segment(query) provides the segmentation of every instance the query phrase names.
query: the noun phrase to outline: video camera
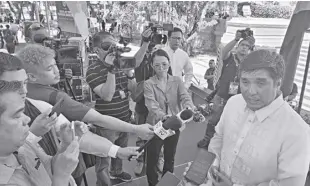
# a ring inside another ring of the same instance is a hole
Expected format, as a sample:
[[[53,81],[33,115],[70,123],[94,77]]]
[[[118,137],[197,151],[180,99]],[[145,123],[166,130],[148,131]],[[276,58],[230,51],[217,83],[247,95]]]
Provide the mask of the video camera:
[[[150,28],[150,26],[152,31],[151,40],[150,38],[151,43],[156,45],[157,44],[166,44],[168,39],[167,35],[166,35],[162,32],[167,31],[173,31],[173,24],[166,24],[160,25],[158,24],[150,23],[148,27],[146,28]]]
[[[241,33],[241,38],[245,39],[250,36],[253,36],[253,31],[249,28],[247,28],[243,30],[239,30],[237,31]]]
[[[125,55],[128,54],[131,50],[131,48],[126,46],[124,43],[124,46],[122,46],[112,45],[109,49],[108,53],[113,53],[115,56],[115,58],[113,62],[114,67],[118,69],[125,70],[129,70],[134,69],[136,65],[136,61],[134,56],[129,55]]]

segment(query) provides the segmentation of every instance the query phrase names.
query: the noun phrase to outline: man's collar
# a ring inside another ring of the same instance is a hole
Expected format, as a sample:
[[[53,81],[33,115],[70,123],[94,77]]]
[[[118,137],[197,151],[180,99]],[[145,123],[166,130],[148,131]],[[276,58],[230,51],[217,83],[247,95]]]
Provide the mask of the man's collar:
[[[21,165],[17,167],[12,166],[0,163],[0,184],[8,184],[8,183],[13,175],[16,169],[22,168],[21,167]],[[18,159],[17,160],[18,162]]]
[[[256,111],[255,110],[255,115],[256,115],[260,123],[261,122],[262,122],[272,114],[276,111],[285,103],[283,99],[283,95],[281,93],[277,98],[268,105]],[[248,109],[247,107],[246,109]]]

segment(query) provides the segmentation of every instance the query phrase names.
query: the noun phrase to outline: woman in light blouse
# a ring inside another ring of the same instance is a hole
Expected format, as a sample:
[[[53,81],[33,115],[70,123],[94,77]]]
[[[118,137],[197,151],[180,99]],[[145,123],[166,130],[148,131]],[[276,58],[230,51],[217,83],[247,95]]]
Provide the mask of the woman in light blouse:
[[[144,83],[144,94],[146,107],[148,108],[149,113],[146,122],[154,126],[158,121],[167,119],[169,116],[178,114],[183,108],[188,108],[193,109],[194,107],[190,96],[185,88],[183,83],[180,77],[172,76],[167,72],[170,71],[170,63],[168,54],[162,49],[159,49],[152,53],[151,60],[152,66],[156,74]],[[173,173],[174,167],[174,160],[175,154],[180,132],[176,130],[176,134],[167,138],[164,140],[156,139],[147,149],[147,168],[146,172],[149,186],[155,186],[158,182],[157,166],[156,166],[161,148],[164,144],[164,160],[163,175],[168,171]]]

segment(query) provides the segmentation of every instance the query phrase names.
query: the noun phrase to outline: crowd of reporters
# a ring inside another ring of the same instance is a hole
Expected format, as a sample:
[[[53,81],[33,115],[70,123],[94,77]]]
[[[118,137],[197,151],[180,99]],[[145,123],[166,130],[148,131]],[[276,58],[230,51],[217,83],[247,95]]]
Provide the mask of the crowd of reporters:
[[[114,63],[115,55],[107,52],[109,48],[116,43],[116,39],[109,33],[103,31],[96,34],[93,38],[94,50],[99,58],[87,70],[86,80],[96,97],[96,103],[94,109],[72,99],[65,92],[50,87],[59,82],[59,70],[56,64],[54,51],[39,44],[28,44],[14,55],[0,53],[0,94],[1,104],[0,171],[5,173],[0,179],[0,184],[39,185],[80,185],[84,174],[87,168],[95,165],[98,186],[112,186],[111,179],[132,180],[132,176],[122,170],[122,161],[133,157],[138,160],[136,173],[140,175],[146,161],[148,185],[155,186],[158,182],[157,165],[161,153],[164,153],[163,176],[167,171],[173,172],[175,154],[180,131],[162,141],[156,141],[147,148],[145,155],[140,156],[137,147],[127,147],[128,133],[135,133],[142,138],[137,140],[137,146],[140,146],[153,136],[153,126],[159,121],[164,120],[186,108],[196,110],[188,92],[193,76],[193,68],[187,53],[180,49],[183,32],[178,27],[168,32],[168,42],[167,46],[151,43],[152,30],[148,28],[142,34],[142,44],[135,57],[136,62],[134,76],[131,71],[115,68]],[[208,149],[217,156],[213,170],[220,181],[211,176],[213,185],[270,185],[274,184],[303,186],[309,166],[309,129],[296,113],[286,106],[279,89],[285,66],[281,56],[273,52],[262,50],[251,52],[255,42],[253,35],[243,36],[243,32],[237,32],[235,39],[224,47],[222,53],[223,63],[206,73],[210,89],[215,89],[213,112],[209,120],[204,138],[198,143],[199,147]],[[135,113],[136,125],[130,123],[130,115],[129,102],[130,98],[136,102]],[[95,162],[90,163],[85,161],[85,155],[96,156]],[[51,108],[61,101],[61,107],[51,115]],[[229,125],[230,121],[238,121],[239,117],[249,121],[242,121]],[[271,146],[266,146],[271,140],[278,140]],[[274,138],[275,132],[282,127],[282,131]],[[279,114],[283,114],[287,117],[278,120]],[[187,179],[184,184],[194,185]],[[258,165],[266,160],[269,164]],[[218,79],[215,85],[211,79]],[[243,142],[247,144],[247,148],[242,147]],[[214,68],[214,64],[210,61],[210,67]],[[243,154],[243,158],[238,156],[239,152]],[[44,32],[38,28],[37,33]],[[288,125],[296,123],[293,128]],[[263,135],[267,140],[261,141]],[[110,156],[112,158],[110,170]],[[234,162],[237,157],[239,163]],[[295,129],[289,132],[290,127]],[[232,51],[237,44],[235,52]],[[261,129],[258,125],[264,125]]]

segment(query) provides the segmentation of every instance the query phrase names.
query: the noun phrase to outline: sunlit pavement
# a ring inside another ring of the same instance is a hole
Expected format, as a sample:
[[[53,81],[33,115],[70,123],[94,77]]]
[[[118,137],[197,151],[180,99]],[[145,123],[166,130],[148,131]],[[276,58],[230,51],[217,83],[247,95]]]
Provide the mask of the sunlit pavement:
[[[206,127],[206,123],[189,123],[186,128],[181,134],[178,144],[175,160],[175,174],[178,178],[182,178],[182,175],[186,166],[188,162],[192,161],[195,157],[196,152],[198,148],[197,147],[197,143],[202,137],[204,133]],[[120,184],[117,184],[121,182],[114,181],[114,183],[121,186],[147,186],[146,177],[144,176],[139,178],[135,178],[132,182]],[[88,184],[90,186],[96,186],[96,178],[94,168],[90,168],[86,173]],[[129,162],[124,160],[124,167],[123,165],[124,170],[130,174],[135,177],[133,171],[137,161]],[[136,135],[130,135],[128,146],[132,146],[135,145]]]

